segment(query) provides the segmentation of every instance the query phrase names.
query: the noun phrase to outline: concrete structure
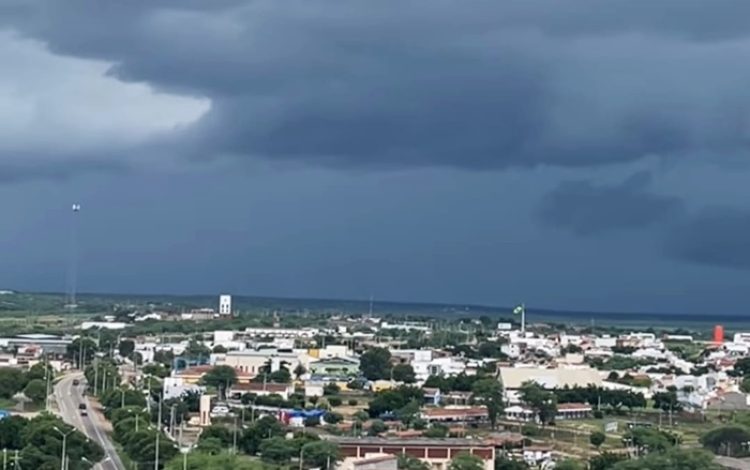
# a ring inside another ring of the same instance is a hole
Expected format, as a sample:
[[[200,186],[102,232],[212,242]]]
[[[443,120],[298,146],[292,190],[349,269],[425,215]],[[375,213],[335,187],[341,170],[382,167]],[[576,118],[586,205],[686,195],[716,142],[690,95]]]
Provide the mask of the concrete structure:
[[[222,357],[217,357],[216,365],[228,365],[252,376],[258,375],[269,362],[271,367],[271,372],[277,371],[283,365],[292,373],[301,362],[301,356],[306,356],[306,352],[284,351],[273,349],[257,350],[229,351]]]
[[[163,380],[163,391],[165,399],[179,398],[185,394],[193,392],[202,394],[203,388],[195,384],[189,384],[179,377],[165,377]]]
[[[250,382],[246,383],[238,383],[230,387],[228,391],[229,397],[237,399],[241,398],[241,396],[248,393],[259,396],[280,395],[283,399],[288,400],[290,395],[294,393],[294,387],[290,384],[267,383],[259,382]]]
[[[214,367],[210,365],[199,365],[177,371],[173,371],[172,377],[182,380],[182,383],[188,385],[194,385],[199,384],[204,375]],[[236,371],[237,379],[237,383],[247,383],[256,375],[237,369]]]
[[[308,372],[312,375],[318,375],[332,377],[343,377],[341,378],[357,376],[359,373],[359,359],[349,358],[334,357],[323,359],[309,363]]]
[[[202,395],[200,399],[199,416],[199,426],[211,426],[211,403],[212,395]]]
[[[82,324],[78,327],[82,330],[96,329],[117,330],[122,330],[132,325],[122,322],[104,322],[86,321],[81,323]]]
[[[232,315],[232,295],[222,294],[219,298],[219,315]]]
[[[485,470],[494,470],[495,448],[493,444],[479,439],[390,439],[370,437],[365,438],[331,437],[330,440],[338,445],[341,454],[344,458],[351,457],[361,458],[372,453],[383,453],[393,455],[405,454],[419,459],[431,465],[434,470],[446,470],[450,463],[451,459],[461,453],[469,453],[482,459]]]
[[[398,470],[398,460],[396,456],[382,453],[372,453],[360,458],[356,457],[346,457],[340,464],[336,466],[336,470]]]
[[[599,371],[586,367],[554,368],[524,367],[499,367],[501,381],[505,389],[506,398],[511,404],[521,403],[517,392],[525,382],[534,382],[547,389],[561,388],[566,386],[571,387],[585,387],[589,385],[602,386],[602,379]]]
[[[314,397],[312,396],[322,397],[324,394],[324,387],[325,383],[321,381],[306,381],[304,385],[304,393],[305,397]]]
[[[41,348],[45,353],[61,355],[66,354],[68,347],[74,339],[70,338],[44,334],[25,334],[12,337],[0,338],[0,348],[9,349],[15,349],[30,346],[36,346]]]
[[[264,337],[287,338],[312,338],[319,334],[320,330],[316,328],[290,329],[278,328],[253,328],[247,327],[242,334],[248,337]]]
[[[487,421],[488,417],[488,413],[486,407],[446,407],[442,408],[424,408],[420,414],[420,418],[430,423],[437,422],[458,422],[462,423]]]

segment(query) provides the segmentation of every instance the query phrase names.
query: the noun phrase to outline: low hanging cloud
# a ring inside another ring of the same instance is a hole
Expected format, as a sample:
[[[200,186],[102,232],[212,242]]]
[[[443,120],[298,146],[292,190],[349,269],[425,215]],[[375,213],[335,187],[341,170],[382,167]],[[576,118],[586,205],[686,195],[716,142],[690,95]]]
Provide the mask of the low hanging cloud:
[[[665,241],[665,251],[675,259],[693,264],[738,269],[750,269],[750,211],[738,208],[728,207],[711,207],[703,210],[685,220],[671,229]]]
[[[679,198],[655,193],[650,190],[652,176],[646,172],[637,172],[618,185],[600,185],[585,180],[564,182],[544,197],[541,203],[538,214],[541,220],[545,225],[569,230],[579,235],[587,236],[626,229],[644,229],[655,225],[673,222],[684,214],[684,204]]]
[[[25,0],[6,4],[0,25],[45,43],[52,53],[110,63],[109,75],[122,81],[145,83],[157,90],[210,102],[210,109],[192,124],[162,133],[143,146],[157,145],[160,155],[177,155],[194,159],[231,158],[267,158],[343,168],[453,167],[467,169],[499,169],[536,166],[585,167],[632,161],[655,155],[677,160],[681,157],[736,155],[747,151],[750,102],[745,89],[750,76],[750,63],[741,59],[750,45],[750,3],[739,1],[716,1],[708,9],[703,2],[572,1],[562,5],[531,1],[458,3],[415,0],[340,3],[326,0],[189,1],[87,1]]]

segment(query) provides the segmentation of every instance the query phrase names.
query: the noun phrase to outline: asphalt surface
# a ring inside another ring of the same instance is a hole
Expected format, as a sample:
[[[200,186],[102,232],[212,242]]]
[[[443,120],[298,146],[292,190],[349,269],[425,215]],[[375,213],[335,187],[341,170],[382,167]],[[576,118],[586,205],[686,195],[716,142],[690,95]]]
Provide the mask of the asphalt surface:
[[[77,372],[64,377],[55,385],[54,395],[58,404],[59,412],[63,420],[85,434],[101,446],[105,454],[104,459],[94,466],[94,470],[126,470],[116,451],[114,446],[106,430],[105,424],[96,412],[92,409],[87,397],[83,395],[85,381],[82,373]],[[81,416],[80,403],[86,403],[88,416]],[[77,379],[82,383],[75,387],[72,382]]]

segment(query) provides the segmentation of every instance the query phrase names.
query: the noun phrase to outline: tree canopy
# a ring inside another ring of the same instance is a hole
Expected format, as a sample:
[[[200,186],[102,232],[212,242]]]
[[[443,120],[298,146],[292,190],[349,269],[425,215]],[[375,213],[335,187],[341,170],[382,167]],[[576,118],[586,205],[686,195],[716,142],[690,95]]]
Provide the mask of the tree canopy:
[[[484,470],[484,463],[482,459],[474,455],[467,453],[462,452],[453,458],[450,462],[449,466],[449,470]]]
[[[369,349],[362,354],[360,358],[360,369],[365,378],[369,380],[374,380],[389,379],[391,371],[391,354],[388,349],[375,347]]]

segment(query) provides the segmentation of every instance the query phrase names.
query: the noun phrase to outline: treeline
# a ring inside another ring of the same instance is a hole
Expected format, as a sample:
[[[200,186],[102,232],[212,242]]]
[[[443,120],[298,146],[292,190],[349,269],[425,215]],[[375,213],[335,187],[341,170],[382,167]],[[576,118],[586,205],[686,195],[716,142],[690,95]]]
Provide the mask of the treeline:
[[[626,390],[611,390],[591,385],[586,387],[565,387],[552,390],[557,399],[557,403],[587,403],[596,407],[605,406],[616,410],[624,407],[629,409],[645,407],[647,402],[643,394]]]
[[[66,443],[65,454],[67,458],[69,470],[89,470],[95,463],[103,458],[104,452],[99,446],[84,435],[51,414],[44,413],[30,420],[19,416],[12,416],[0,419],[0,448],[5,452],[8,469],[52,469],[63,468],[61,460],[64,434]],[[19,464],[16,468],[16,450]]]

